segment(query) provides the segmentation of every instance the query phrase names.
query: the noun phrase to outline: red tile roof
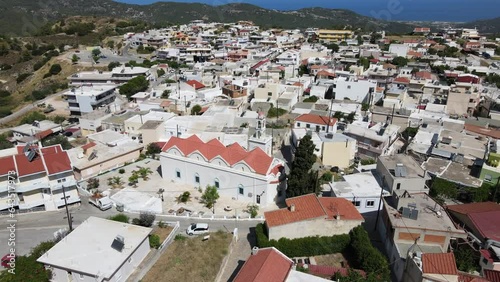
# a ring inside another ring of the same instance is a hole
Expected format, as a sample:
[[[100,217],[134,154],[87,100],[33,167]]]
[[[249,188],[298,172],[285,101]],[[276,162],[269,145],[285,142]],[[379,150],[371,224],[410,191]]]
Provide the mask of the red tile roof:
[[[51,175],[68,171],[72,171],[72,167],[71,162],[68,155],[66,151],[62,150],[60,144],[55,146],[47,147],[41,149],[48,175]]]
[[[478,203],[474,203],[455,205],[450,205],[446,206],[447,209],[454,212],[466,215],[472,213],[478,213],[494,211],[500,211],[500,205],[496,203],[492,202],[480,202]]]
[[[489,282],[489,280],[485,279],[482,277],[467,273],[459,271],[459,277],[458,282]]]
[[[490,137],[497,139],[500,139],[500,130],[487,128],[482,127],[469,124],[465,124],[465,130],[468,131],[478,134]]]
[[[422,255],[422,273],[434,274],[453,275],[458,275],[458,270],[457,270],[455,258],[453,253],[426,253]]]
[[[84,150],[86,150],[95,146],[96,146],[96,143],[95,142],[92,142],[88,143],[82,146],[81,148]]]
[[[258,250],[257,254],[250,256],[238,273],[233,281],[236,282],[250,282],[254,281],[257,282],[281,282],[285,281],[293,265],[293,261],[277,250],[271,247]]]
[[[432,74],[430,72],[424,71],[419,71],[421,72],[416,72],[415,75],[416,78],[428,79],[432,79]]]
[[[188,138],[184,139],[172,136],[162,149],[164,152],[175,147],[181,151],[184,156],[187,156],[194,152],[198,152],[206,159],[210,161],[216,157],[222,158],[228,165],[232,166],[238,163],[243,162],[256,172],[257,174],[266,175],[271,168],[274,158],[268,155],[260,148],[256,148],[251,151],[245,151],[237,142],[226,147],[217,139],[213,139],[206,143],[199,139],[196,135],[193,135]]]
[[[191,86],[195,88],[195,90],[201,89],[206,87],[205,86],[205,85],[200,82],[196,80],[188,80],[186,83]]]
[[[4,157],[0,158],[0,176],[6,175],[10,172],[8,171],[15,171],[15,165],[13,156],[6,156],[8,157]]]
[[[340,219],[347,220],[365,220],[356,208],[351,202],[344,198],[330,197],[320,197],[319,200],[324,209],[328,215],[329,219],[333,219],[337,217],[337,215],[340,216]]]
[[[52,129],[49,129],[42,131],[35,134],[35,137],[40,140],[42,140],[49,136],[50,135],[54,133]]]
[[[459,74],[456,80],[456,82],[469,83],[476,84],[480,83],[480,79],[478,76],[471,74]]]
[[[398,77],[394,79],[393,82],[395,83],[404,84],[408,84],[410,83],[410,79],[405,77]]]
[[[24,154],[21,154],[15,155],[15,160],[17,168],[18,174],[20,177],[42,172],[44,172],[45,168],[42,160],[39,154],[37,152],[37,155],[32,162],[29,162],[27,158]]]
[[[322,76],[333,77],[337,76],[333,73],[325,70],[322,70],[318,72],[317,75],[318,76]]]
[[[303,84],[299,82],[296,82],[292,85],[295,86],[302,87],[303,85]]]
[[[495,282],[500,282],[500,271],[491,270],[487,269],[483,269],[483,271],[484,277],[490,281]]]
[[[323,116],[311,114],[303,114],[301,115],[294,120],[296,121],[305,122],[313,124],[325,125],[334,126],[337,121],[337,119],[333,118],[328,118],[327,116]]]
[[[336,218],[337,214],[340,215],[340,220],[363,220],[363,218],[352,204],[347,199],[330,197],[318,198],[314,193],[286,199],[287,208],[266,212],[265,213],[266,223],[268,227],[283,225],[310,219],[322,218],[327,219],[331,219]],[[294,204],[295,210],[291,212],[290,207]]]

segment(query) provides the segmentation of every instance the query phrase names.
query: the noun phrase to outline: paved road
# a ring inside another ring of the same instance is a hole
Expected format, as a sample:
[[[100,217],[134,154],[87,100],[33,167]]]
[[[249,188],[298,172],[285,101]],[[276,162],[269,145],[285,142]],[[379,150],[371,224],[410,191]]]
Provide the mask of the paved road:
[[[16,230],[15,234],[16,240],[16,250],[19,255],[27,254],[32,248],[41,242],[54,239],[53,234],[60,229],[68,227],[65,209],[51,212],[43,212],[15,215]],[[209,221],[205,219],[181,218],[174,220],[180,222],[179,232],[184,232],[190,224],[198,222],[204,222],[209,223],[211,231],[216,231],[220,229],[232,232],[235,227],[239,228],[240,236],[246,237],[249,229],[257,224],[257,221],[250,221],[220,220]],[[114,208],[106,211],[102,211],[88,204],[86,200],[82,197],[82,205],[70,207],[70,211],[73,217],[73,227],[75,228],[90,216],[95,216],[105,218],[118,213]],[[7,240],[10,234],[7,228],[10,224],[8,216],[0,216],[0,257],[7,253],[10,247],[7,244]],[[172,221],[172,217],[168,217],[157,216],[157,220]],[[138,214],[128,214],[130,218],[138,217]]]
[[[1,118],[0,119],[0,125],[2,125],[10,122],[16,119],[21,117],[37,107],[36,105],[40,103],[44,103],[48,101],[49,99],[60,96],[67,90],[64,90],[57,93],[50,95],[43,99],[35,102],[31,104],[26,105],[17,111],[8,116]]]

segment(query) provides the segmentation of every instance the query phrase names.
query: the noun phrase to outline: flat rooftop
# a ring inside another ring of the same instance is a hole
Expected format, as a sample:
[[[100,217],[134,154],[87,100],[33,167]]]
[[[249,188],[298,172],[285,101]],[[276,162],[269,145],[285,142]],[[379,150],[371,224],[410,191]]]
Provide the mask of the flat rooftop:
[[[150,121],[146,121],[139,129],[140,130],[146,130],[155,129],[162,125],[163,123],[163,121],[162,121],[148,120]]]
[[[470,175],[472,171],[465,165],[448,160],[439,158],[430,157],[427,161],[422,164],[422,167],[426,169],[427,171],[440,177],[441,178],[457,183],[467,186],[478,187],[482,185],[482,181],[475,177]]]
[[[137,115],[143,114],[143,115],[147,113],[148,112],[139,112],[127,111],[127,112],[119,114],[114,114],[102,121],[102,123],[119,124],[123,124],[125,120]]]
[[[409,197],[400,197],[398,203],[398,207],[396,208],[388,204],[384,204],[384,208],[385,208],[392,226],[397,228],[401,228],[407,232],[411,232],[412,229],[434,230],[454,233],[453,237],[465,238],[466,234],[464,230],[456,228],[454,224],[447,214],[443,207],[436,203],[431,197],[424,193],[414,193]],[[399,210],[404,207],[408,207],[410,205],[414,205],[418,211],[418,215],[417,219],[412,219],[403,217]]]
[[[74,88],[71,89],[65,92],[64,91],[64,95],[86,96],[97,96],[108,91],[115,89],[119,86],[115,84],[116,85],[105,85],[85,86],[81,86]]]
[[[411,157],[407,155],[401,154],[397,154],[390,156],[380,156],[378,158],[385,167],[390,170],[396,168],[397,164],[403,164],[406,169],[407,177],[414,178],[420,177],[424,177],[425,172],[415,160]]]
[[[370,172],[364,172],[348,175],[344,175],[343,177],[345,181],[333,182],[329,183],[331,189],[335,194],[336,197],[341,197],[345,198],[354,197],[371,197],[375,196],[379,197],[381,188],[379,179],[373,172],[369,171]],[[383,191],[384,195],[389,195],[388,191]]]
[[[140,245],[146,239],[153,229],[136,225],[128,224],[100,218],[96,217],[90,217],[80,225],[36,261],[44,264],[88,274],[101,276],[109,279],[114,273]],[[123,236],[124,240],[124,246],[121,252],[111,247],[117,235]]]

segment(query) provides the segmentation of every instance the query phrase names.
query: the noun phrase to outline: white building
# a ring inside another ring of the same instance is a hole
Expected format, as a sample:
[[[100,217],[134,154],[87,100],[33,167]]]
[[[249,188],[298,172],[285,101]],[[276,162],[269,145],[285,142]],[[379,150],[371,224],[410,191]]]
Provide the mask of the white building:
[[[367,102],[368,94],[371,92],[375,92],[377,85],[376,81],[365,80],[360,80],[356,78],[338,77],[340,78],[336,79],[333,91],[334,91],[336,100],[342,100],[347,99],[358,102],[358,103]]]
[[[406,59],[407,54],[410,49],[408,45],[404,44],[390,44],[389,48],[389,52],[398,56],[399,57],[405,57]]]
[[[125,281],[135,270],[150,251],[148,236],[153,229],[135,225],[94,217],[90,217],[37,260],[37,261],[52,269],[52,281],[60,282],[73,281]]]
[[[3,157],[0,157],[0,211],[12,207],[22,210],[31,209],[35,208],[45,210],[54,210],[65,206],[63,191],[63,187],[65,191],[67,204],[79,203],[80,199],[77,190],[77,184],[73,173],[71,161],[66,151],[62,149],[61,145],[56,145],[42,148],[34,145],[29,146],[19,146],[15,148],[0,151]],[[14,201],[9,203],[9,199]]]
[[[391,195],[379,185],[379,181],[373,172],[369,171],[370,172],[364,172],[343,176],[344,181],[334,182],[329,183],[332,195],[333,196],[346,199],[352,202],[357,209],[362,214],[378,211],[381,199],[380,195],[385,196]]]
[[[119,84],[124,83],[137,76],[142,75],[149,79],[150,75],[150,69],[141,67],[127,67],[121,66],[113,69],[111,72],[93,71],[80,72],[73,75],[67,78],[70,82],[70,85],[78,85],[101,84]]]
[[[303,114],[298,117],[295,120],[294,128],[305,128],[317,132],[324,132],[335,133],[337,130],[337,119],[313,114]]]
[[[162,178],[180,183],[190,184],[196,187],[205,188],[208,184],[217,187],[220,194],[235,198],[240,201],[245,201],[266,206],[285,197],[283,175],[284,162],[270,156],[259,148],[249,151],[242,148],[237,142],[225,147],[219,140],[215,139],[205,143],[195,135],[185,139],[172,136],[162,149],[160,157],[162,173]]]
[[[111,104],[115,99],[115,90],[117,87],[117,85],[100,85],[98,86],[80,86],[80,87],[71,89],[64,93],[67,98],[69,109],[71,115],[76,115],[80,116],[84,113],[88,113],[93,111],[101,107]]]
[[[61,127],[60,125],[49,120],[43,120],[41,121],[36,121],[31,124],[23,124],[12,128],[13,137],[16,142],[21,143],[26,143],[31,141],[38,140],[42,137],[44,137],[53,133],[61,132]]]

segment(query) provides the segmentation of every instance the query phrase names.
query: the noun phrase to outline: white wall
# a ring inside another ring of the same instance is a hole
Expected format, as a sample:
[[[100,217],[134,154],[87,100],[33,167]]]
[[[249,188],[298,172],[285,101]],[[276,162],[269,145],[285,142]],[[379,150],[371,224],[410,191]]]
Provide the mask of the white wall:
[[[311,236],[330,236],[342,234],[347,234],[355,227],[359,225],[364,221],[360,220],[335,220],[337,219],[327,220],[323,218],[315,218],[317,219],[306,220],[284,225],[277,226],[269,228],[269,239],[279,240],[281,238],[286,238],[293,239]]]
[[[277,195],[277,190],[278,184],[270,184],[266,176],[256,174],[250,171],[249,167],[239,164],[232,168],[227,165],[224,160],[217,157],[208,164],[201,155],[196,153],[192,154],[189,158],[184,157],[175,148],[168,151],[172,153],[162,153],[160,158],[163,178],[169,180],[179,183],[183,183],[204,189],[208,185],[215,185],[215,180],[219,179],[219,194],[235,198],[238,200],[253,203],[257,203],[257,195],[261,195],[260,200],[260,205],[265,206],[274,203]],[[195,182],[195,174],[199,175],[200,184]],[[244,190],[242,195],[238,189],[241,184]],[[176,177],[177,170],[180,171],[180,178]],[[251,192],[251,197],[248,196]]]
[[[348,81],[340,79],[336,81],[336,86],[333,90],[335,94],[335,100],[343,100],[347,98],[352,101],[355,101],[360,103],[366,101],[370,88],[376,89],[377,83],[366,80],[354,80]]]

